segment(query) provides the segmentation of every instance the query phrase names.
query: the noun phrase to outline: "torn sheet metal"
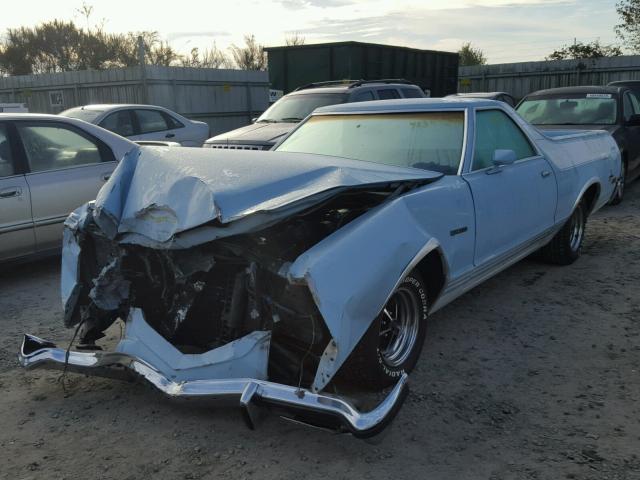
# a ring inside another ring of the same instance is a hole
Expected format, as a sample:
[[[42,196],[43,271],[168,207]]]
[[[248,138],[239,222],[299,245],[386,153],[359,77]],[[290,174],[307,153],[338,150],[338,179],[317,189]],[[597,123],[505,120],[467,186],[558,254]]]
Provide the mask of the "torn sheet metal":
[[[69,325],[71,321],[70,317],[75,310],[75,307],[82,290],[82,286],[79,281],[80,275],[80,260],[81,250],[75,235],[71,229],[65,228],[63,232],[63,250],[61,266],[61,297],[65,315],[64,321],[65,325]]]
[[[96,202],[96,222],[109,239],[129,234],[127,242],[167,248],[178,234],[210,223],[210,231],[197,240],[202,243],[229,234],[225,231],[230,223],[261,212],[271,213],[259,221],[265,222],[294,213],[293,205],[299,205],[299,210],[308,207],[311,199],[326,192],[342,188],[405,181],[429,181],[442,177],[439,173],[324,156],[273,152],[229,151],[214,151],[207,149],[155,149],[142,147],[125,156],[98,195]],[[254,221],[243,227],[244,232],[262,226]],[[290,207],[287,211],[278,213],[285,205]],[[320,196],[315,201],[322,201],[325,197]],[[232,234],[244,233],[235,229]]]
[[[174,381],[239,378],[267,379],[268,356],[271,333],[267,331],[256,331],[222,346],[200,354],[185,354],[181,352],[161,336],[147,323],[141,310],[133,308],[126,323],[125,336],[116,347],[116,351],[140,359],[153,366],[166,377]]]
[[[98,277],[93,280],[93,287],[89,293],[89,297],[98,308],[109,311],[117,310],[122,303],[128,298],[129,292],[130,282],[124,278],[121,267],[121,257],[116,257],[111,262],[104,266]]]

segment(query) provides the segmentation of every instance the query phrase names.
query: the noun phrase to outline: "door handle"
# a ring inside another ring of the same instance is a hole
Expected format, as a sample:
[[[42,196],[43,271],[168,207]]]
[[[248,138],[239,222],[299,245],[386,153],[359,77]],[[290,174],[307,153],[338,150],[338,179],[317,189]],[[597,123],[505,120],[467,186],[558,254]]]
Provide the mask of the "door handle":
[[[0,190],[0,198],[9,198],[21,196],[22,192],[22,191],[21,187],[9,187],[2,190]]]
[[[165,136],[165,138],[171,138],[175,137],[175,134],[173,133],[167,133]]]
[[[111,173],[103,173],[101,176],[102,181],[106,182],[107,181],[110,179],[111,175]]]
[[[542,172],[541,170],[541,175],[544,179],[545,178],[551,175],[551,172],[547,170],[543,170]]]

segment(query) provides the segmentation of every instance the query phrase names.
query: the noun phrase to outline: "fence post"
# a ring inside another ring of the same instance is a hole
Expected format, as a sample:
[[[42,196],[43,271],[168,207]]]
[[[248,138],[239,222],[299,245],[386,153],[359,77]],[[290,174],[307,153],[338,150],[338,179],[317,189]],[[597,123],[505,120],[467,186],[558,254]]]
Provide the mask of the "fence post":
[[[251,91],[251,86],[250,81],[247,77],[246,87],[247,99],[247,103],[248,117],[250,123],[253,118],[253,107]]]
[[[138,58],[141,74],[142,103],[148,104],[148,91],[146,70],[145,59],[145,50],[143,38],[142,36],[138,36]]]

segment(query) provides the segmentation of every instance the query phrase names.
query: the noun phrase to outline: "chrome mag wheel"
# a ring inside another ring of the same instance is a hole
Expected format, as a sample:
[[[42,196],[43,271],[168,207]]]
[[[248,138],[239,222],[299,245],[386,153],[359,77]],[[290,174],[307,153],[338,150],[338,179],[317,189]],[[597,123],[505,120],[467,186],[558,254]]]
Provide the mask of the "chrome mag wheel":
[[[575,210],[572,216],[571,221],[569,244],[572,251],[577,251],[580,247],[582,243],[583,238],[585,229],[585,220],[582,206],[580,204]]]
[[[379,351],[383,361],[390,367],[397,367],[403,364],[412,352],[418,336],[419,327],[422,316],[422,303],[416,291],[405,286],[401,286],[396,290],[382,310],[379,338]]]

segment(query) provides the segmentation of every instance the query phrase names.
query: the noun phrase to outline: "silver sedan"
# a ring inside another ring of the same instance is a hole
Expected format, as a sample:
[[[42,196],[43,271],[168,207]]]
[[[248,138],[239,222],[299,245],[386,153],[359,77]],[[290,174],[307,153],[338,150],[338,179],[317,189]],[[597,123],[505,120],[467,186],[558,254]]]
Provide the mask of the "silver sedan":
[[[191,120],[163,107],[148,105],[122,104],[103,104],[75,107],[64,111],[59,115],[80,119],[99,126],[134,141],[172,141],[188,147],[201,147],[210,134],[209,124],[203,122]]]
[[[80,205],[95,198],[99,189],[107,181],[119,160],[136,145],[132,142],[101,128],[76,119],[53,115],[35,114],[0,114],[0,262],[56,252],[61,246],[63,222],[71,211]]]

